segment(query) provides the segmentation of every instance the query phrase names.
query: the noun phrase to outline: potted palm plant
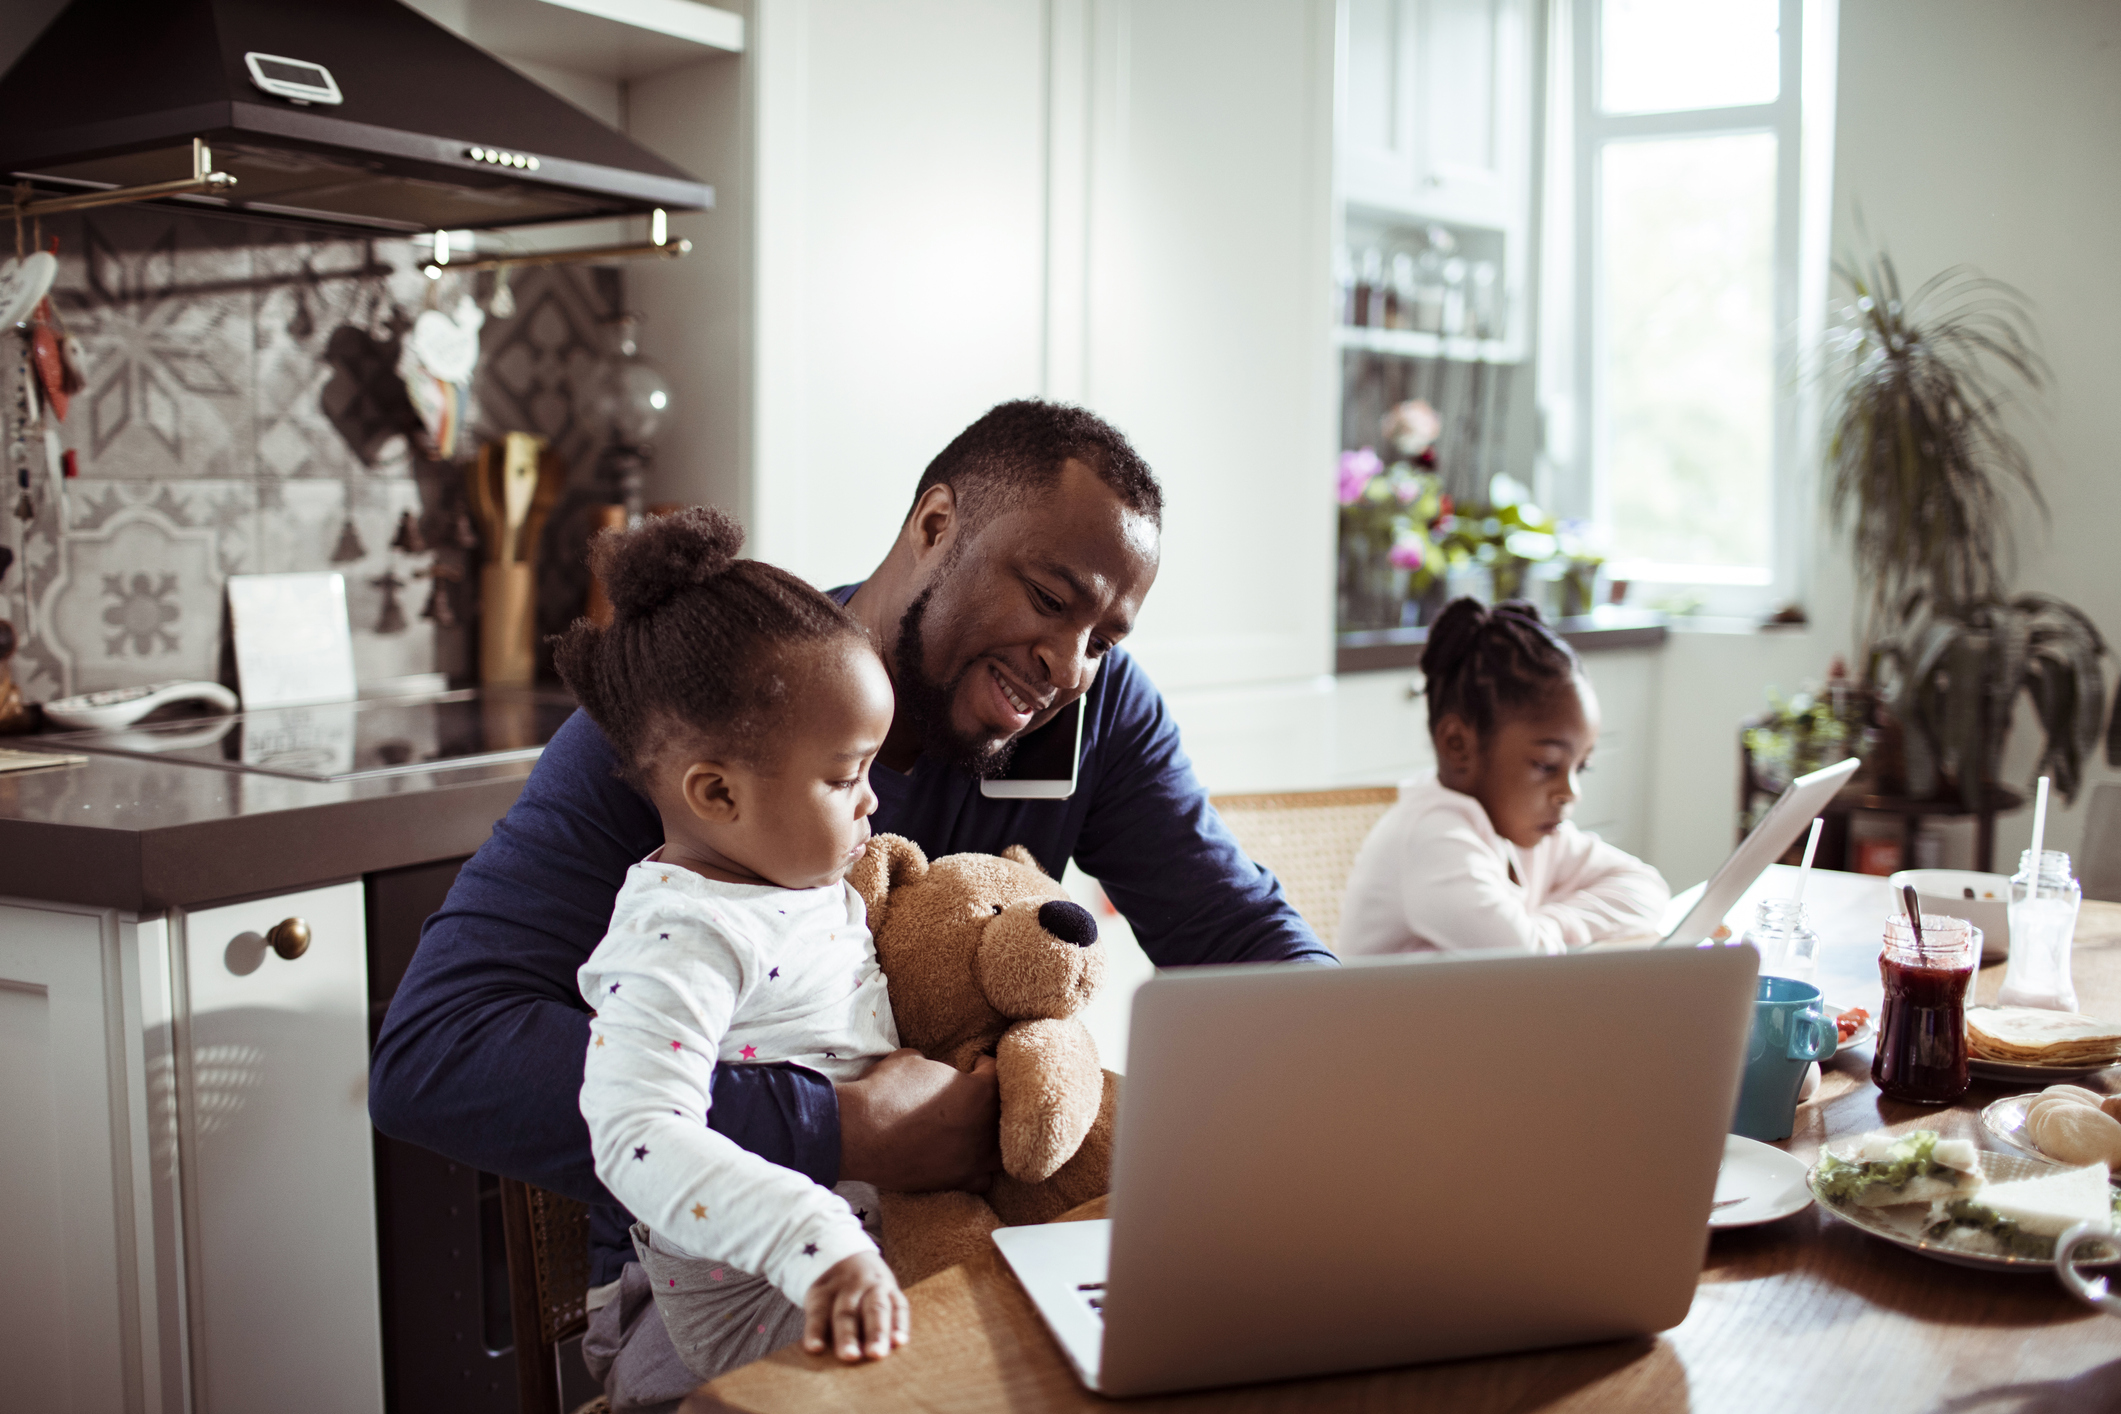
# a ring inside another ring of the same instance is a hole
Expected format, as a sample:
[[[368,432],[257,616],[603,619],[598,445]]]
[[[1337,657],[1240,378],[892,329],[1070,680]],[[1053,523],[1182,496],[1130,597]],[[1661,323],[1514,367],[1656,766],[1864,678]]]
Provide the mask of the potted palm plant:
[[[2010,287],[1959,267],[1945,271],[1905,297],[1891,259],[1881,252],[1863,269],[1840,263],[1835,273],[1853,294],[1830,345],[1832,392],[1826,446],[1826,487],[1832,520],[1849,531],[1868,595],[1858,617],[1866,681],[1902,728],[1907,794],[1919,800],[1955,793],[1969,810],[1979,810],[1995,784],[2017,697],[2031,696],[2044,738],[2036,774],[2049,774],[2066,800],[2074,797],[2105,717],[2102,636],[2082,611],[2048,594],[2008,594],[2003,571],[2010,549],[2006,507],[2014,490],[2045,510],[2025,449],[2004,427],[2001,414],[2016,391],[2039,392],[2048,377],[2024,297]],[[2108,742],[2109,761],[2121,756],[2119,735]]]

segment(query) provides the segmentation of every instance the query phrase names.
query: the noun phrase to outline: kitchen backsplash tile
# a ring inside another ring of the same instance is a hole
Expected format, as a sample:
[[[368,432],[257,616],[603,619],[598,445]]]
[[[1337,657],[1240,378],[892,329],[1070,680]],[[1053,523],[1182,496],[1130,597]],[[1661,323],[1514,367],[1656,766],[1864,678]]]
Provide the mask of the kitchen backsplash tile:
[[[59,315],[88,351],[88,385],[56,430],[77,458],[78,479],[50,478],[32,438],[33,519],[0,521],[0,541],[19,550],[18,564],[0,585],[0,610],[23,638],[12,667],[32,699],[177,677],[221,677],[229,574],[333,569],[344,575],[359,672],[364,681],[438,669],[461,673],[471,665],[469,582],[455,533],[463,470],[425,459],[412,436],[417,425],[396,372],[400,337],[431,298],[453,301],[465,288],[489,300],[493,277],[425,279],[425,250],[402,240],[317,239],[300,230],[137,206],[61,218],[44,226],[60,242]],[[479,441],[517,429],[547,435],[582,485],[609,433],[596,405],[622,289],[617,271],[553,267],[512,271],[513,316],[485,322],[469,421]],[[433,549],[409,553],[393,544],[408,511]],[[451,602],[435,615],[437,559]],[[8,397],[21,364],[11,355],[0,372]]]

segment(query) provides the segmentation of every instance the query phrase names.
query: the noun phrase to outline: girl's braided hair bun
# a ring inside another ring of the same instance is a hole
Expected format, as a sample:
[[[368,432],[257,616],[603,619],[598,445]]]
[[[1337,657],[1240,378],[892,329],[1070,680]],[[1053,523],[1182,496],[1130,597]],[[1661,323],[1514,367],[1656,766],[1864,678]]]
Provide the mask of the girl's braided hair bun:
[[[601,582],[619,620],[647,615],[687,590],[696,588],[729,571],[745,540],[743,528],[728,514],[714,507],[696,507],[648,520],[630,530],[602,533],[591,543],[590,558],[591,570]]]
[[[1457,714],[1485,739],[1504,712],[1534,707],[1549,692],[1581,671],[1575,651],[1544,622],[1535,604],[1515,599],[1489,607],[1468,596],[1449,603],[1428,631],[1422,658],[1430,730],[1435,731],[1445,715]]]
[[[591,544],[590,563],[614,609],[608,627],[581,618],[554,640],[554,660],[560,676],[615,748],[624,777],[644,786],[655,758],[675,736],[688,733],[736,756],[755,756],[804,678],[790,662],[801,648],[851,637],[867,642],[865,630],[843,607],[785,569],[736,557],[745,539],[739,523],[719,509],[700,506],[600,534]]]

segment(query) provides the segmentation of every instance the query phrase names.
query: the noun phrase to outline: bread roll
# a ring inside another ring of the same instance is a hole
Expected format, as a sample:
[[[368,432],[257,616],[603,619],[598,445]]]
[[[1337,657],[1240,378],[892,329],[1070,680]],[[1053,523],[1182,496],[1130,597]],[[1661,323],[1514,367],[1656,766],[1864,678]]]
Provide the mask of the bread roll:
[[[2052,1097],[2072,1099],[2078,1103],[2098,1108],[2107,1097],[2080,1086],[2060,1084],[2046,1088],[2042,1093],[2042,1098]]]
[[[2034,1116],[2049,1110],[2060,1109],[2091,1109],[2072,1096],[2042,1094],[2034,1098],[2026,1110],[2022,1128],[2030,1138]]]
[[[2049,1103],[2037,1106],[2026,1122],[2025,1133],[2043,1153],[2056,1160],[2071,1164],[2106,1163],[2110,1168],[2121,1167],[2121,1122],[2097,1109],[2082,1105]]]
[[[2121,1121],[2121,1095],[2105,1098],[2100,1105],[2101,1111]]]

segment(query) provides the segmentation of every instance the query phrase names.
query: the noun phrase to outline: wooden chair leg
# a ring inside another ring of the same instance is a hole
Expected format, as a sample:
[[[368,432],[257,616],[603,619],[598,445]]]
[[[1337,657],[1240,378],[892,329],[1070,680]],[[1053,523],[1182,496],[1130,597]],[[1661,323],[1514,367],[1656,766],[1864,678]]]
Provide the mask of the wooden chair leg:
[[[526,1185],[504,1177],[500,1181],[504,1235],[509,1275],[510,1304],[521,1414],[563,1414],[554,1350],[542,1342],[542,1324],[530,1207]]]

